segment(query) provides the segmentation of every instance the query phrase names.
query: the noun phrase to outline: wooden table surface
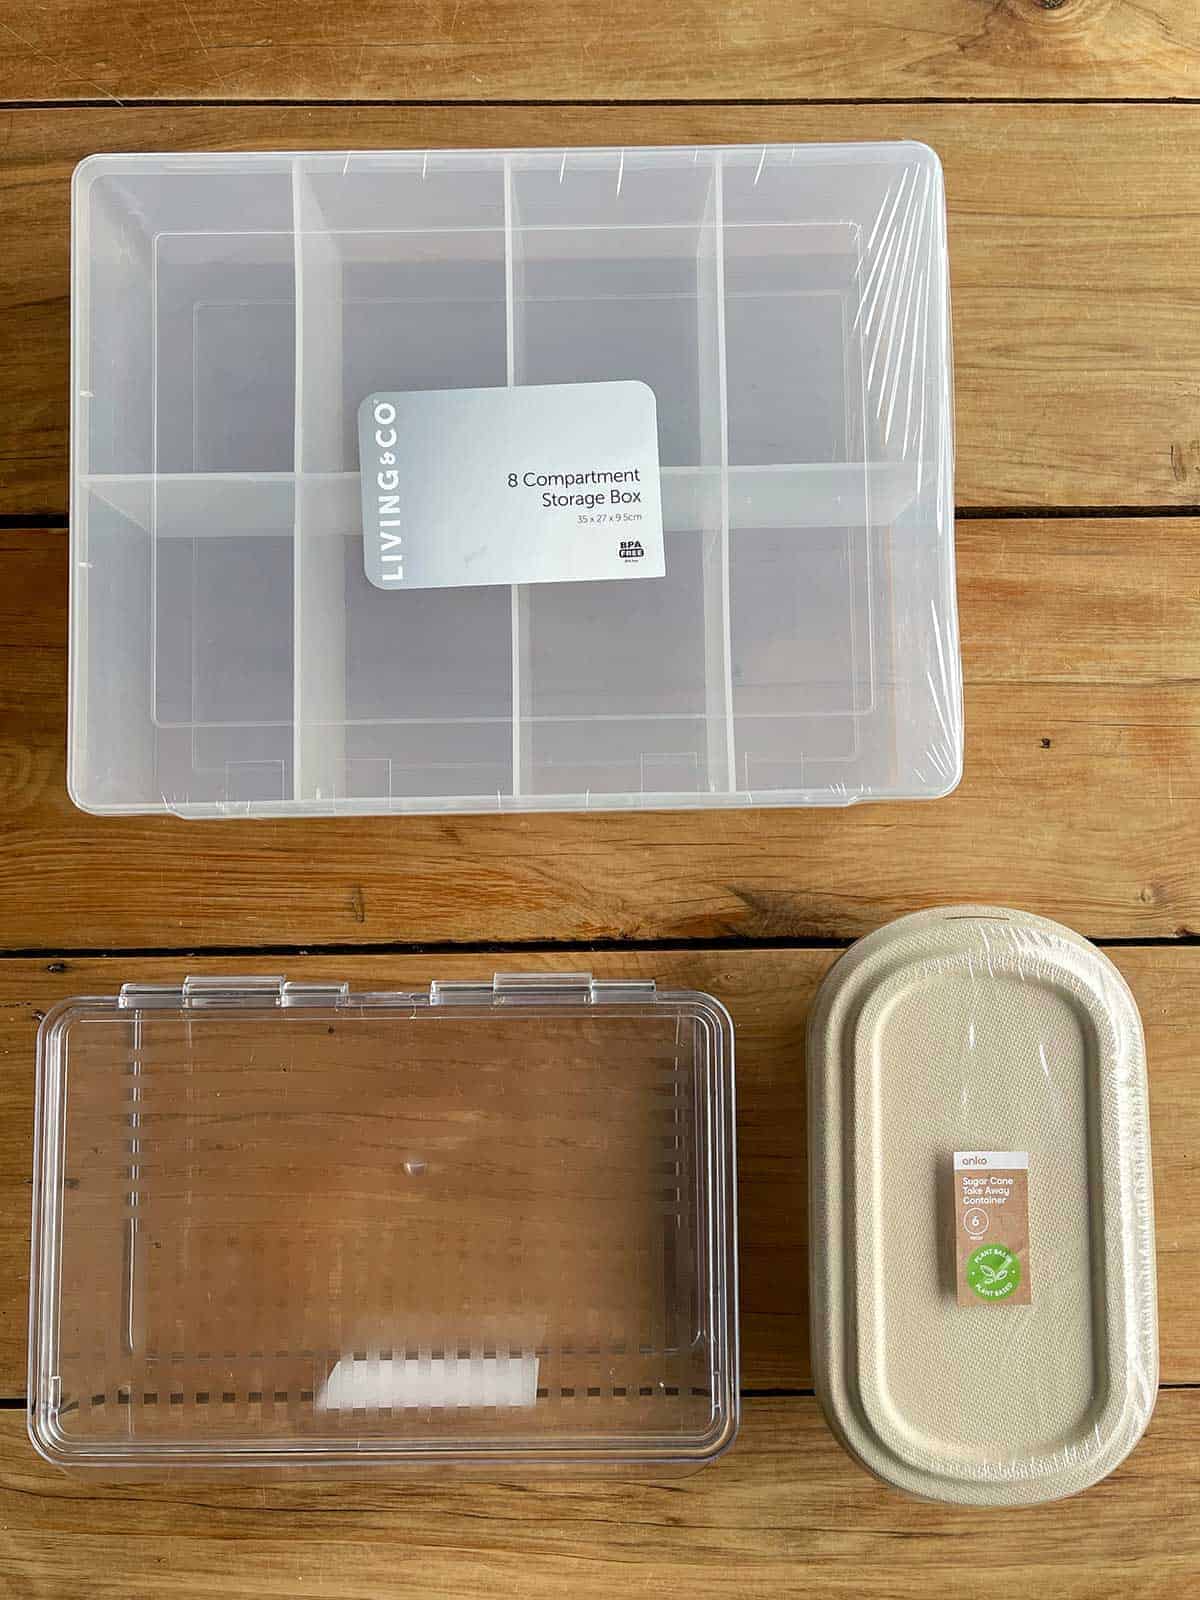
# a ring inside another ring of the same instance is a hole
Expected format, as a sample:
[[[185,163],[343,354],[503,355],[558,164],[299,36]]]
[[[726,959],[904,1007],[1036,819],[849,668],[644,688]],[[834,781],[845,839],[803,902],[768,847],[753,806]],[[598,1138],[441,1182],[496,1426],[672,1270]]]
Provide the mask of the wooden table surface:
[[[1200,1591],[1200,803],[1200,9],[1193,0],[605,0],[178,0],[47,0],[35,5],[0,2],[0,1275],[0,1592],[17,1597],[356,1597],[922,1595],[1190,1596]],[[67,560],[68,175],[80,156],[100,150],[839,140],[925,139],[942,155],[949,198],[958,424],[958,554],[967,715],[966,778],[956,795],[937,803],[818,811],[193,824],[166,818],[100,820],[74,811],[64,788]],[[235,970],[344,977],[373,987],[562,964],[647,974],[722,994],[738,1023],[745,1417],[741,1442],[718,1466],[680,1482],[366,1483],[229,1489],[216,1481],[100,1491],[50,1470],[26,1444],[23,1409],[34,1028],[59,995],[109,991],[125,979]],[[1148,1436],[1108,1482],[1056,1507],[988,1514],[917,1504],[879,1487],[832,1441],[812,1395],[806,1325],[803,1025],[813,987],[838,947],[904,910],[961,899],[1006,901],[1064,920],[1110,948],[1142,1007],[1151,1061],[1163,1386]]]

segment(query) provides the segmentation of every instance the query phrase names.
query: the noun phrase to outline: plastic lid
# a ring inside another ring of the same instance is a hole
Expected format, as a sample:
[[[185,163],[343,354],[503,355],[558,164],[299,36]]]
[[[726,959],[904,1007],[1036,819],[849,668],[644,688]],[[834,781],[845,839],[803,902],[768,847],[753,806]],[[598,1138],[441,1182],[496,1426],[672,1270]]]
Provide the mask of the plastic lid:
[[[731,1443],[738,1421],[731,1022],[709,996],[540,973],[384,995],[269,979],[191,979],[181,987],[127,986],[119,996],[64,1002],[41,1028],[31,1315],[30,1431],[40,1452],[65,1465],[84,1467],[462,1462],[702,1463]]]

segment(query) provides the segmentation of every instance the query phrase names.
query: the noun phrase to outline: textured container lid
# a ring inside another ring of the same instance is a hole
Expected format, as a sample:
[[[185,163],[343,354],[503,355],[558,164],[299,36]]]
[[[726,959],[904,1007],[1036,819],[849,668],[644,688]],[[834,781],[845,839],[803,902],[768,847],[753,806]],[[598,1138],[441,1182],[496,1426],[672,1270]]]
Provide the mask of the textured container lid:
[[[66,1002],[47,1017],[40,1038],[30,1350],[30,1436],[43,1455],[66,1466],[157,1471],[167,1466],[325,1467],[548,1462],[675,1468],[703,1464],[732,1442],[738,1423],[732,1028],[721,1004],[701,994],[658,992],[653,980],[592,982],[585,974],[541,974],[386,994],[269,979],[203,979]]]
[[[1152,1194],[1143,1037],[1133,997],[1112,963],[1081,937],[1052,922],[1013,910],[958,906],[905,917],[860,941],[834,966],[818,994],[809,1029],[809,1079],[813,1359],[818,1392],[831,1425],[853,1455],[885,1481],[919,1496],[974,1504],[1025,1504],[1083,1490],[1115,1468],[1138,1440],[1154,1407],[1158,1368]],[[955,1150],[1028,1151],[1032,1305],[960,1307],[955,1302],[949,1167]]]

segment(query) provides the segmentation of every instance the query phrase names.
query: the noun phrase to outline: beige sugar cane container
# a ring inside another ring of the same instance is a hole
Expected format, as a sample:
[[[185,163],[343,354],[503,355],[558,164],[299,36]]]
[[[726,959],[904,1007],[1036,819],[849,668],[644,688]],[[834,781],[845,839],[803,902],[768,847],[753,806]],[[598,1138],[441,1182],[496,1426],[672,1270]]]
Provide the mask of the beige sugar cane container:
[[[1095,946],[1056,923],[1018,911],[967,906],[926,911],[900,919],[856,943],[830,971],[815,1001],[809,1033],[812,1337],[817,1390],[831,1426],[854,1457],[888,1483],[921,1497],[971,1504],[1030,1504],[1079,1492],[1112,1471],[1135,1446],[1153,1411],[1158,1373],[1153,1210],[1144,1043],[1137,1007],[1121,974]]]

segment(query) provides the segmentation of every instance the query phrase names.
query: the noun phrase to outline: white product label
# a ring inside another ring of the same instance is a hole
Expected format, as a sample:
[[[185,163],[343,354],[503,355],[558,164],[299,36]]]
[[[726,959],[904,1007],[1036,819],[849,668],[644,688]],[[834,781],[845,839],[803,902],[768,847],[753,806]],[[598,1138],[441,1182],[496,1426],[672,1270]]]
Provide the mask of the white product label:
[[[370,394],[359,407],[365,574],[373,585],[388,590],[665,576],[656,410],[654,391],[638,380],[525,387]]]

